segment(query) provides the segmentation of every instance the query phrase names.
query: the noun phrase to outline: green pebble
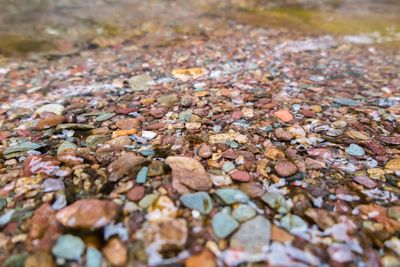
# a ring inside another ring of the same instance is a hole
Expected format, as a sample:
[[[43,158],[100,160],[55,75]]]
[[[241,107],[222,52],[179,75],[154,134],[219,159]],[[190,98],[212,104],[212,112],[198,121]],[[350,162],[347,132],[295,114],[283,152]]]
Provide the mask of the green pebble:
[[[290,208],[283,195],[278,192],[268,192],[262,196],[261,199],[272,208],[276,210],[280,213],[288,213],[290,210]]]
[[[235,167],[234,163],[230,162],[231,161],[226,161],[222,166],[223,171],[226,173],[228,173],[235,169]]]
[[[233,210],[232,215],[234,218],[241,222],[247,221],[248,220],[252,218],[256,215],[256,211],[252,208],[249,206],[245,204],[241,204]]]
[[[78,261],[80,260],[85,248],[85,245],[83,241],[78,237],[68,234],[67,235],[63,235],[58,238],[55,245],[52,250],[52,254],[56,257],[65,259]]]
[[[348,155],[357,156],[361,156],[365,155],[365,152],[363,148],[356,144],[350,144],[350,146],[346,148],[346,153],[350,154]]]
[[[208,193],[206,192],[197,192],[195,193],[191,193],[183,195],[180,199],[184,206],[188,207],[188,208],[196,210],[203,214],[209,214],[211,211],[213,206],[212,201]]]
[[[140,200],[139,204],[138,202],[139,207],[143,208],[147,208],[151,205],[157,200],[158,196],[159,195],[153,194],[149,194],[145,196]]]
[[[223,239],[230,235],[233,232],[239,227],[239,223],[233,217],[228,214],[224,212],[219,212],[213,217],[212,222],[213,231],[216,236],[220,239]]]
[[[72,149],[74,150],[78,148],[78,146],[77,145],[73,143],[68,141],[63,141],[65,142],[62,142],[59,146],[57,150],[57,154],[60,154],[63,150],[68,149]]]
[[[148,167],[142,167],[138,173],[136,177],[136,181],[138,184],[142,184],[146,182],[147,179]]]
[[[102,256],[100,252],[95,248],[91,247],[89,247],[86,252],[86,267],[100,267],[102,262]]]
[[[225,189],[220,189],[216,190],[216,194],[228,205],[236,203],[245,203],[249,201],[249,199],[247,195],[241,191],[236,189],[233,189],[227,188]]]

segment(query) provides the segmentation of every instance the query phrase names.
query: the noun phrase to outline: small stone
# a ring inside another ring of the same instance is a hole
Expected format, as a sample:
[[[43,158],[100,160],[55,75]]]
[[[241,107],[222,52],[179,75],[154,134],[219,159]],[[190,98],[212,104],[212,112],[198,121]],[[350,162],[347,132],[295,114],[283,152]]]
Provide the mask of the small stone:
[[[342,105],[351,106],[359,106],[360,104],[361,103],[352,99],[346,98],[334,98],[333,101],[338,104]]]
[[[289,132],[282,129],[282,128],[278,128],[274,130],[274,133],[277,139],[280,140],[285,141],[289,141],[294,138],[294,135]]]
[[[353,180],[360,184],[369,189],[375,188],[377,185],[377,183],[371,179],[366,175],[361,175],[359,176],[355,176]]]
[[[138,204],[139,206],[143,208],[147,208],[151,205],[158,199],[158,195],[154,194],[149,194],[147,195],[146,195],[142,198]]]
[[[348,155],[357,156],[361,156],[365,155],[365,152],[363,148],[356,144],[350,144],[350,146],[346,148],[346,153],[350,154]]]
[[[147,179],[148,167],[142,167],[138,173],[136,177],[136,181],[138,184],[142,184],[146,182]]]
[[[128,119],[123,119],[116,122],[116,125],[119,129],[124,130],[140,129],[141,125],[142,124],[140,120],[136,118],[126,118]]]
[[[124,266],[127,261],[128,257],[128,251],[126,246],[119,238],[115,237],[108,240],[104,248],[103,249],[103,253],[105,257],[112,265],[117,266]]]
[[[391,160],[386,163],[385,168],[386,169],[393,171],[400,171],[400,158],[396,158]]]
[[[198,151],[198,155],[202,158],[206,159],[211,157],[212,155],[212,149],[210,145],[206,144],[202,144],[199,149]]]
[[[57,212],[56,217],[58,221],[66,227],[86,229],[97,229],[102,227],[108,224],[113,220],[117,213],[117,207],[113,202],[105,200],[91,199],[83,199],[77,201],[70,205]]]
[[[64,113],[65,109],[65,107],[59,104],[47,104],[42,106],[35,111],[36,112],[34,113],[39,115],[44,112],[50,112],[58,115],[62,115]]]
[[[148,131],[142,131],[142,137],[146,139],[151,140],[155,138],[155,136],[156,138],[158,134],[156,132]]]
[[[227,175],[222,174],[220,175],[214,174],[210,174],[211,179],[213,184],[217,186],[223,186],[230,185],[232,183],[232,179]]]
[[[145,159],[136,155],[132,153],[126,153],[110,164],[107,169],[110,174],[109,179],[111,181],[116,181],[120,179],[125,176],[131,176],[135,174],[140,168],[141,166],[145,161]]]
[[[289,111],[285,110],[279,110],[277,111],[273,114],[281,120],[285,122],[288,122],[292,120],[293,118],[293,116]]]
[[[292,176],[297,173],[298,169],[296,165],[293,163],[287,160],[279,160],[276,164],[274,168],[278,175],[282,177],[288,177]]]
[[[228,173],[232,171],[236,168],[234,164],[235,163],[233,163],[230,161],[225,161],[222,166],[222,170],[226,173]]]
[[[65,150],[68,149],[76,150],[78,147],[77,145],[73,143],[68,141],[63,141],[65,142],[62,142],[59,146],[57,150],[57,154],[59,154]]]
[[[159,161],[153,160],[149,166],[148,167],[148,177],[153,177],[163,175],[165,171],[164,170],[165,166],[166,166],[163,162]]]
[[[271,224],[268,220],[260,215],[242,224],[240,228],[232,237],[230,241],[230,248],[240,251],[244,251],[250,254],[259,254],[266,251],[268,247],[270,242],[271,232]]]
[[[239,188],[240,188],[240,190],[246,194],[251,198],[255,198],[260,197],[264,194],[265,191],[261,185],[255,182],[249,182],[247,183],[242,183]]]
[[[128,82],[132,90],[137,91],[143,91],[148,90],[151,86],[155,84],[154,80],[148,75],[147,74],[143,74],[141,75],[137,75],[130,78]]]
[[[236,170],[231,173],[230,174],[231,178],[234,180],[242,182],[247,182],[249,181],[251,177],[249,173],[245,171]]]
[[[211,179],[200,162],[192,158],[180,156],[171,156],[166,159],[166,163],[171,167],[172,171],[173,186],[178,192],[182,193],[186,193],[187,189],[185,188],[187,187],[194,190],[205,191],[209,190],[212,186],[212,182]]]
[[[201,123],[193,122],[189,122],[191,123],[185,123],[185,128],[189,130],[197,130],[201,128]]]
[[[52,254],[56,257],[62,258],[68,260],[80,261],[80,260],[85,248],[85,245],[83,241],[78,237],[68,234],[66,235],[60,236],[57,240],[55,245],[52,250]]]
[[[89,247],[86,252],[86,263],[85,267],[101,267],[102,259],[101,251],[100,253],[96,248],[92,247]]]
[[[191,193],[181,196],[180,201],[187,207],[198,211],[203,214],[208,214],[211,212],[213,205],[210,197],[208,193],[206,192],[197,192],[195,193]]]
[[[389,207],[387,211],[387,213],[389,217],[394,219],[398,221],[400,221],[400,207],[398,206],[392,206],[394,207]]]
[[[143,186],[135,186],[135,187],[128,191],[127,193],[127,197],[130,201],[134,201],[135,202],[141,200],[145,194],[145,187]]]
[[[290,210],[290,208],[285,199],[283,195],[278,192],[267,192],[261,199],[272,208],[276,210],[280,213],[288,213]]]
[[[26,267],[56,267],[56,265],[50,253],[41,251],[37,251],[26,258],[26,259],[23,266]]]
[[[281,226],[287,230],[294,233],[299,232],[304,232],[306,229],[307,231],[307,223],[300,217],[296,215],[291,214],[287,214],[286,216],[281,219]]]
[[[215,267],[217,266],[215,262],[213,254],[207,249],[205,249],[199,254],[193,255],[188,258],[185,263],[185,267]]]
[[[272,225],[271,234],[271,240],[273,241],[280,242],[284,243],[285,242],[292,241],[296,238],[294,236],[289,233],[285,230],[274,225]]]
[[[175,103],[179,102],[179,99],[176,94],[170,94],[168,95],[162,96],[157,98],[157,102],[168,107],[171,107],[175,105]]]
[[[97,116],[95,120],[98,122],[100,122],[105,121],[110,119],[116,115],[116,113],[101,113],[101,114]]]
[[[216,190],[216,194],[228,205],[236,203],[245,203],[249,201],[249,200],[248,196],[239,190],[235,189],[228,188],[224,189],[220,189]]]
[[[46,176],[50,176],[55,175],[56,172],[60,169],[59,165],[61,165],[59,161],[49,156],[37,155],[29,155],[23,163],[21,175],[24,176],[30,176],[40,174]]]
[[[256,215],[256,211],[252,208],[249,206],[245,204],[238,204],[240,205],[233,209],[232,216],[240,222],[243,222],[248,220],[252,218]]]
[[[220,212],[216,214],[215,214],[213,218],[212,219],[212,225],[214,234],[220,239],[223,239],[227,237],[239,227],[239,223],[231,216],[228,214],[224,212]]]

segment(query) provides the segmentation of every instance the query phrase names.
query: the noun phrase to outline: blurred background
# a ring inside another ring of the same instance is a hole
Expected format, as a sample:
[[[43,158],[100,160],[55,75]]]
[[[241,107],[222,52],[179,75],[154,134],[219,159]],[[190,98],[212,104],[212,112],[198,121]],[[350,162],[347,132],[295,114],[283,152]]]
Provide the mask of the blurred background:
[[[209,38],[214,34],[222,33],[233,22],[267,28],[277,28],[305,36],[326,34],[337,35],[368,33],[377,33],[383,36],[388,36],[398,43],[400,28],[400,0],[250,0],[86,0],[0,0],[0,54],[7,56],[19,56],[31,52],[67,54],[80,49],[113,46],[128,42],[146,46],[161,46],[170,45],[188,38]]]

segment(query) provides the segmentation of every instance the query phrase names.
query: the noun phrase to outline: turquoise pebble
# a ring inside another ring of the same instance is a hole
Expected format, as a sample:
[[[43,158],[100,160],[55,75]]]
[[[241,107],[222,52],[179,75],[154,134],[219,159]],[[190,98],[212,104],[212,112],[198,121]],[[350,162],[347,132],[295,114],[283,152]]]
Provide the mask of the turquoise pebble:
[[[89,247],[86,252],[86,267],[100,267],[102,262],[102,256],[100,252],[95,248],[91,247]]]
[[[52,254],[56,257],[65,259],[78,261],[80,260],[85,248],[85,245],[83,241],[78,237],[68,234],[67,235],[63,235],[58,238],[55,245],[52,250]]]
[[[252,218],[256,215],[256,211],[252,208],[249,206],[245,204],[241,204],[233,210],[232,215],[234,218],[241,222],[247,221],[248,220]]]
[[[195,193],[191,193],[183,195],[180,199],[184,206],[188,207],[188,208],[196,210],[203,214],[208,214],[211,212],[213,204],[211,199],[208,193],[206,192],[197,192]]]
[[[146,182],[147,179],[148,167],[142,167],[138,173],[136,177],[136,181],[138,184],[142,184]]]
[[[220,189],[216,190],[216,194],[228,205],[236,203],[245,203],[249,201],[249,199],[247,195],[241,191],[236,189],[233,189],[227,188],[225,189]]]
[[[224,212],[219,212],[213,217],[212,222],[213,231],[216,236],[221,239],[225,238],[231,234],[233,232],[239,227],[239,224],[233,217],[228,214]]]
[[[346,147],[346,151],[349,155],[356,156],[361,156],[365,155],[365,152],[363,148],[356,144],[351,144],[347,149]]]

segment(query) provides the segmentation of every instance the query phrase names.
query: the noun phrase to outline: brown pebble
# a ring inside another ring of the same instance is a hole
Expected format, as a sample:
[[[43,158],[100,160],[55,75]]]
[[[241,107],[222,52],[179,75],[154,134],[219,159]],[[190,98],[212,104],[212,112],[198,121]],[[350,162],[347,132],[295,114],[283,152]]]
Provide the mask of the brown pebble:
[[[117,266],[124,266],[127,260],[128,253],[127,248],[123,242],[118,238],[115,237],[108,240],[104,248],[103,249],[103,253],[105,257],[112,265]]]
[[[296,165],[293,163],[289,161],[285,160],[281,160],[277,162],[275,166],[275,170],[279,176],[284,177],[288,177],[293,175],[297,173],[298,169]]]
[[[202,144],[199,149],[198,152],[198,154],[200,157],[205,159],[211,157],[212,153],[212,149],[210,145],[204,144]]]
[[[230,174],[231,178],[234,180],[242,182],[246,182],[250,180],[251,177],[249,173],[245,171],[236,170],[231,173]]]
[[[143,186],[136,186],[127,192],[127,198],[131,201],[138,201],[143,198],[143,197],[145,194],[145,187]]]

